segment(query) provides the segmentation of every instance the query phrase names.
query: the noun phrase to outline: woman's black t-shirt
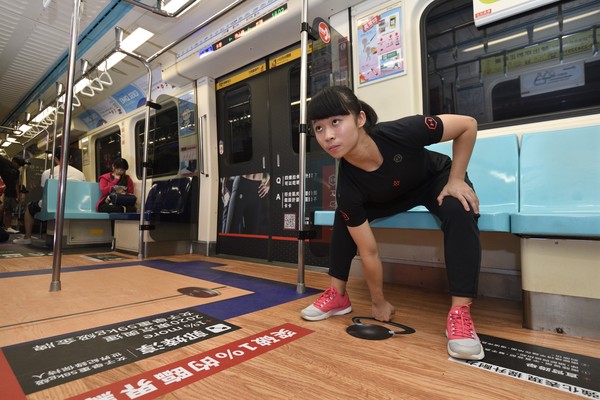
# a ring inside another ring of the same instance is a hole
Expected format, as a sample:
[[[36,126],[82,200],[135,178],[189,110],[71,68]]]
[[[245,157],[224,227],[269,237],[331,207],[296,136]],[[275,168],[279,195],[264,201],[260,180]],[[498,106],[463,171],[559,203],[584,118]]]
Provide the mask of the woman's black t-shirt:
[[[367,207],[408,199],[419,194],[421,188],[452,164],[448,156],[427,150],[423,147],[441,141],[444,128],[441,119],[436,116],[426,116],[418,115],[377,124],[370,133],[383,157],[383,162],[377,170],[368,172],[356,167],[342,159],[338,170],[337,191],[337,211],[341,213],[348,226],[359,226],[367,220]]]

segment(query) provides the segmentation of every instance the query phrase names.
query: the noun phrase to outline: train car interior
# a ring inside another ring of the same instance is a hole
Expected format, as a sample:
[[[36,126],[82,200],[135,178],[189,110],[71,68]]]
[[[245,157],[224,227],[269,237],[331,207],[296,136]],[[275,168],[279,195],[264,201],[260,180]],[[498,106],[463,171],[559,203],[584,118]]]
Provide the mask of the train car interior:
[[[0,383],[0,400],[77,399],[93,400],[234,398],[253,399],[347,398],[352,399],[600,399],[600,0],[0,0]],[[462,201],[466,186],[479,203],[460,227],[442,204],[449,196]],[[449,178],[438,211],[426,197],[444,171]],[[348,87],[352,96],[322,100],[330,87]],[[468,290],[457,290],[456,276],[474,281]],[[393,189],[372,186],[388,178]],[[371,106],[379,119],[369,126]],[[365,144],[346,149],[343,140]],[[354,112],[353,96],[363,102]]]

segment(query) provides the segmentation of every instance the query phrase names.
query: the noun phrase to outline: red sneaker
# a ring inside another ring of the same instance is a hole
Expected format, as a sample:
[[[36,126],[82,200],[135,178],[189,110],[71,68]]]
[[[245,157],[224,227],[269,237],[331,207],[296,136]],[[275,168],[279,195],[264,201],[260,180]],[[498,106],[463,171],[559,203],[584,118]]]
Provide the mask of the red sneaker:
[[[327,319],[331,316],[342,315],[346,314],[352,311],[351,303],[347,292],[342,296],[334,287],[330,287],[311,305],[302,310],[301,313],[302,318],[311,321],[315,321]]]
[[[454,307],[449,312],[447,321],[446,334],[448,341],[447,349],[450,356],[456,358],[470,360],[480,360],[484,358],[484,350],[474,328],[474,324],[470,315],[470,304]]]

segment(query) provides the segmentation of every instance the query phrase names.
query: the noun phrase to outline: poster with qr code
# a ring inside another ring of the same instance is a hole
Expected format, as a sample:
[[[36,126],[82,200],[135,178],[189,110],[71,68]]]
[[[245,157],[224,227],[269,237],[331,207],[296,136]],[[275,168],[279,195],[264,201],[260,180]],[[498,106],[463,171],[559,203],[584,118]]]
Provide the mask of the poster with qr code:
[[[296,213],[285,213],[284,216],[284,224],[283,229],[286,230],[296,230]]]

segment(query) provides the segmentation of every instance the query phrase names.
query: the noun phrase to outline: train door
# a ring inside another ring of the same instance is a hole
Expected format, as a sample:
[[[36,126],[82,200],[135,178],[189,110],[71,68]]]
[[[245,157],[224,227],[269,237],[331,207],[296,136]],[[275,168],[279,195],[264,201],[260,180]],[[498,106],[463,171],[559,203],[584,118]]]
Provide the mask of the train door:
[[[219,229],[217,247],[219,253],[293,263],[298,261],[298,255],[299,159],[298,135],[300,86],[300,53],[298,49],[291,49],[217,82],[218,133],[219,149],[220,189]],[[331,186],[335,171],[334,161],[324,153],[314,138],[308,138],[307,145],[306,215],[311,218],[313,209],[332,209]],[[328,243],[327,234],[319,231],[307,247],[306,262],[311,265],[326,265],[328,257]]]
[[[270,168],[269,127],[268,109],[269,101],[268,78],[266,60],[262,61],[217,82],[217,102],[220,197],[218,216],[218,229],[217,252],[226,254],[264,259],[268,259],[269,226],[268,213],[269,208]]]
[[[271,256],[275,261],[298,262],[298,233],[300,222],[298,218],[299,210],[299,168],[300,146],[299,142],[300,100],[300,75],[301,65],[297,48],[272,57],[269,63],[269,91],[275,98],[270,107],[270,118],[272,154],[272,176],[271,193],[272,205],[270,209],[272,241]],[[311,225],[313,213],[317,209],[335,209],[335,203],[335,161],[320,147],[313,135],[308,135],[306,143],[305,210],[306,224]],[[314,236],[305,247],[305,262],[310,265],[328,266],[329,242],[330,227],[312,227]],[[309,73],[308,96],[310,98],[312,85],[311,73]]]

